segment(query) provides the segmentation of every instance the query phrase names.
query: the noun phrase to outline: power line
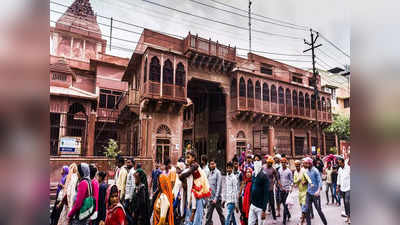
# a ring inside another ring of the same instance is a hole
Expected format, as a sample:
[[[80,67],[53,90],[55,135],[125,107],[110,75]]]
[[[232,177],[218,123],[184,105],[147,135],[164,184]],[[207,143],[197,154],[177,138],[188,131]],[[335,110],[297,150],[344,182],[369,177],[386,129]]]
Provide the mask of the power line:
[[[266,54],[275,55],[286,56],[299,57],[303,57],[308,56],[310,55],[292,54],[284,53],[272,52],[257,50],[253,50],[253,52]],[[126,29],[116,26],[112,26],[112,28],[139,35],[142,35],[142,33]],[[113,19],[115,21],[129,25],[130,25],[141,28],[146,29],[145,27],[130,23],[127,23],[124,21]],[[156,39],[168,42],[172,42],[171,41],[155,37],[152,35],[144,35],[147,37],[151,36],[152,37]],[[85,18],[78,17],[73,15],[68,16],[73,17],[81,19],[88,21],[90,21],[89,19]],[[96,22],[100,25],[105,26],[111,28],[111,25],[98,22]],[[183,39],[185,38],[185,37],[174,34],[172,34],[168,33],[168,35],[179,37]],[[53,9],[49,11],[60,14],[65,14],[63,13]],[[244,48],[237,47],[236,49],[240,50],[244,50],[248,51],[248,49]],[[126,42],[131,42],[137,44],[138,42],[131,41],[127,40],[122,40]],[[104,35],[102,36],[106,37],[110,38],[110,37],[111,36]],[[56,3],[59,5],[61,5],[65,7],[69,7],[64,5]],[[163,32],[154,30],[154,31],[166,34]],[[102,17],[102,16],[98,14],[96,15],[101,17]],[[110,18],[108,17],[103,17],[104,18]],[[119,40],[119,38],[115,38],[116,39]],[[111,38],[114,38],[114,36],[112,37]],[[56,21],[51,21],[54,22]]]
[[[216,20],[201,16],[190,13],[182,10],[176,9],[172,7],[167,6],[154,2],[147,0],[142,0],[142,1],[164,8],[174,11],[184,14],[199,18],[210,21],[212,22],[221,24],[227,26],[233,27],[238,29],[247,31],[249,29],[248,28],[232,24]],[[252,30],[255,32],[264,34],[272,36],[282,37],[295,40],[302,40],[302,38],[298,37],[291,36],[287,35],[279,34],[272,33],[258,30]]]
[[[339,51],[344,55],[348,57],[349,58],[350,58],[349,54],[348,54],[341,49],[336,45],[321,34],[320,35],[322,39],[323,39]]]
[[[267,19],[281,23],[290,25],[303,28],[304,30],[308,30],[309,28],[310,27],[298,25],[291,23],[276,19],[269,17],[254,13],[252,13],[252,15]],[[221,5],[234,9],[240,11],[248,13],[246,12],[248,11],[239,8],[237,7],[232,6],[225,3],[220,2],[215,0],[210,0],[208,1],[214,2]]]
[[[328,54],[324,51],[320,49],[317,50],[319,51],[324,55],[335,61],[335,62],[344,67],[345,67],[345,65],[341,63],[333,57]]]
[[[247,18],[248,16],[238,13],[227,10],[213,6],[207,4],[194,0],[188,0],[190,1],[204,6],[218,10],[242,17]],[[280,24],[273,22],[260,19],[256,18],[251,18],[254,20],[262,22],[271,24],[288,28],[305,31],[305,28],[299,28],[287,25]],[[253,15],[253,13],[250,13],[250,15]]]

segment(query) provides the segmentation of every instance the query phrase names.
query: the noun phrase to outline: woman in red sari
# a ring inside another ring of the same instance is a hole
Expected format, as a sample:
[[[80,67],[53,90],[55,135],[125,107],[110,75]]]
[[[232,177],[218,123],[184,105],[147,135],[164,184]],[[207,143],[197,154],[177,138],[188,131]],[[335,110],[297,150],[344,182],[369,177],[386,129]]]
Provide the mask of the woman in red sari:
[[[100,225],[125,225],[125,219],[126,215],[123,207],[120,201],[119,193],[118,189],[116,185],[112,185],[107,189],[106,198],[106,209],[107,209],[105,222],[103,221],[100,222]]]
[[[248,224],[248,220],[250,205],[250,201],[251,195],[250,197],[251,192],[252,180],[252,174],[253,170],[249,167],[245,170],[245,172],[240,192],[242,201],[241,214],[240,221],[241,219],[241,225],[246,225]]]

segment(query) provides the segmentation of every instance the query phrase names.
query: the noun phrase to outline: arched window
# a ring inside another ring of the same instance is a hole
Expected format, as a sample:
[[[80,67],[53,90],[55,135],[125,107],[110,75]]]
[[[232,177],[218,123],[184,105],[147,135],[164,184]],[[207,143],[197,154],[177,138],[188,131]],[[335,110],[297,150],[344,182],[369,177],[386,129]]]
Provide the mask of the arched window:
[[[280,86],[278,90],[279,98],[279,104],[284,104],[284,89],[281,87]]]
[[[310,107],[310,98],[308,93],[306,93],[305,98],[305,106],[308,110]]]
[[[233,78],[231,81],[231,91],[230,89],[231,93],[231,98],[233,98],[237,97],[237,82],[236,78]]]
[[[147,65],[148,61],[146,56],[144,67],[144,74],[143,78],[144,76],[143,80],[144,78],[144,83],[146,83],[147,79]]]
[[[287,106],[291,106],[291,92],[287,87],[286,92],[286,104]]]
[[[267,83],[263,83],[263,95],[262,93],[263,97],[263,101],[269,101],[269,89]]]
[[[166,135],[171,135],[171,131],[170,131],[169,127],[163,124],[159,126],[157,130],[157,134]]]
[[[150,65],[150,75],[149,79],[152,81],[156,82],[160,82],[160,71],[161,67],[158,59],[155,55],[151,60]]]
[[[322,111],[326,112],[326,106],[325,97],[322,97]]]
[[[242,78],[244,77],[240,78],[239,87],[239,96],[242,97],[246,97],[246,85],[244,79]]]
[[[293,100],[293,106],[295,107],[299,106],[296,104],[298,104],[297,93],[294,89],[293,92],[293,98],[292,96]]]
[[[250,98],[254,98],[254,94],[252,81],[249,79],[247,83],[247,97]]]
[[[271,88],[271,102],[273,103],[277,103],[277,91],[275,85],[272,85]]]
[[[164,62],[163,69],[163,83],[169,84],[173,84],[173,69],[171,61],[168,59]]]
[[[185,85],[186,78],[185,77],[185,69],[183,64],[182,63],[178,63],[176,70],[175,85],[184,87]]]
[[[255,98],[257,99],[261,99],[261,86],[259,81],[256,82],[255,93]]]
[[[322,99],[318,98],[318,111],[321,111],[321,100]]]
[[[331,101],[328,97],[327,100],[327,112],[331,113]]]
[[[311,97],[311,109],[315,110],[316,104],[316,98],[314,94],[312,94]]]
[[[245,139],[246,137],[245,138],[245,133],[243,131],[239,131],[237,134],[237,138],[240,139]]]
[[[304,96],[302,92],[300,90],[299,95],[299,106],[300,108],[304,108]]]

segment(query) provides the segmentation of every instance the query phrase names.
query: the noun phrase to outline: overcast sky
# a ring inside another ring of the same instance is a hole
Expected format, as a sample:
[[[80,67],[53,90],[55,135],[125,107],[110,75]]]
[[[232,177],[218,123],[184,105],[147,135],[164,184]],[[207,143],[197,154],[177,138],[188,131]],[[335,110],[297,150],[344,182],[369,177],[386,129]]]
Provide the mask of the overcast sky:
[[[247,49],[249,45],[248,36],[248,31],[187,15],[140,0],[90,0],[93,10],[100,15],[146,27],[152,29],[182,36],[186,36],[189,31],[200,36],[217,40],[221,43]],[[349,55],[350,49],[350,24],[349,11],[345,0],[305,0],[301,1],[295,0],[252,0],[252,12],[268,17],[295,24],[310,27],[319,31],[328,39]],[[264,22],[252,20],[252,27],[252,49],[256,51],[262,51],[289,54],[301,54],[307,47],[302,40],[279,37],[257,32],[258,31],[310,39],[310,32],[279,26]],[[146,0],[153,2],[214,20],[231,24],[241,27],[248,27],[248,19],[231,13],[217,10],[192,1],[196,1],[243,15],[248,15],[244,12],[227,7],[210,0]],[[326,56],[321,52],[316,52],[321,60],[317,60],[319,64],[328,69],[337,66],[343,67],[344,64],[350,64],[349,59],[321,38],[317,42],[324,44],[320,49],[331,57]],[[114,54],[124,57],[129,57],[137,44],[113,39],[111,44],[116,46],[111,52],[107,49],[108,53]],[[113,37],[130,40],[136,43],[139,38],[139,34],[113,29]],[[215,0],[244,10],[248,10],[248,0]],[[310,61],[312,57],[296,56],[284,56],[258,53],[269,58],[276,59],[303,60]],[[143,29],[113,21],[113,26],[140,33]],[[282,61],[282,62],[304,68],[311,67],[311,62],[300,62]],[[64,12],[67,8],[51,3],[49,9]],[[108,36],[110,31],[109,26],[100,25],[103,35]],[[65,5],[70,5],[75,0],[50,0]],[[61,14],[50,12],[51,21],[56,21]],[[110,24],[110,20],[98,17],[98,23]],[[238,50],[237,55],[247,55],[247,50]],[[254,16],[252,17],[267,21],[272,21],[265,18]],[[123,46],[124,50],[118,49]],[[107,36],[103,38],[109,40]]]

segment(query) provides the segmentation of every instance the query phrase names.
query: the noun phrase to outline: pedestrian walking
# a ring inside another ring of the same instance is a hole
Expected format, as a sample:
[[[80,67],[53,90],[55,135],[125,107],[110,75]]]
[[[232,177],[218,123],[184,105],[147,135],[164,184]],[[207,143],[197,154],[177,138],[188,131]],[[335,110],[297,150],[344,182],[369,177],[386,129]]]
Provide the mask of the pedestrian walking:
[[[93,214],[90,218],[91,221],[95,221],[97,219],[98,213],[98,206],[99,188],[99,183],[97,179],[96,180],[97,168],[94,164],[90,164],[89,167],[90,171],[90,175],[91,183],[93,190],[93,196],[96,202],[95,212]]]
[[[149,193],[147,181],[147,177],[145,173],[142,169],[137,169],[134,175],[135,177],[134,182],[135,180],[135,186],[132,198],[131,206],[132,210],[133,224],[136,225],[150,225],[150,213],[151,207],[150,209]]]
[[[295,164],[294,181],[294,185],[298,188],[299,192],[299,202],[302,214],[300,220],[300,224],[303,225],[304,222],[306,218],[306,214],[307,210],[305,206],[307,191],[308,184],[313,185],[311,180],[307,174],[305,168],[301,166],[301,161],[297,160],[296,159]]]
[[[123,205],[121,204],[121,200],[119,196],[120,191],[119,190],[117,186],[118,185],[112,185],[107,189],[106,200],[106,209],[107,207],[106,217],[105,221],[101,221],[99,225],[122,225],[126,224],[126,214]]]
[[[56,199],[51,215],[51,220],[50,224],[52,225],[56,225],[58,223],[61,213],[63,209],[63,204],[58,204],[61,203],[64,197],[64,193],[66,190],[65,186],[67,176],[69,172],[69,170],[68,166],[63,166],[61,172],[61,178],[58,184],[57,183]]]
[[[280,212],[281,206],[280,208],[281,203],[280,190],[279,177],[274,184],[275,190],[274,189],[275,193],[276,209],[276,217],[280,217]],[[282,158],[280,154],[276,154],[274,157],[274,162],[273,166],[276,171],[278,172],[278,171],[281,167],[281,163],[280,161]]]
[[[307,210],[306,217],[307,225],[311,225],[311,209],[313,203],[324,225],[328,224],[327,223],[325,216],[323,213],[321,208],[320,193],[322,189],[322,181],[320,172],[313,166],[313,162],[312,159],[307,157],[304,161],[305,168],[307,169],[307,174],[310,178],[312,182],[311,184],[309,183],[308,185],[306,199],[306,206]]]
[[[327,162],[327,166],[325,170],[326,178],[326,192],[325,190],[327,201],[327,205],[329,205],[329,189],[331,193],[332,203],[334,205],[335,197],[333,190],[332,177],[333,169],[332,164],[331,162]]]
[[[241,214],[240,218],[241,222],[241,225],[247,225],[248,223],[249,213],[251,201],[251,195],[252,179],[252,175],[253,171],[251,168],[247,168],[247,169],[244,176],[243,177],[243,181],[240,190],[240,200],[239,198],[240,205],[239,203]]]
[[[98,225],[100,222],[101,221],[105,221],[106,215],[106,194],[108,186],[106,182],[105,181],[106,173],[103,171],[101,171],[97,173],[97,177],[99,185],[98,205],[98,215],[96,220],[94,221],[94,225]]]
[[[264,169],[264,171],[268,178],[269,182],[268,197],[269,195],[268,204],[271,210],[273,218],[273,223],[276,224],[276,215],[274,193],[274,185],[272,184],[279,182],[278,180],[278,176],[277,172],[273,166],[274,160],[272,157],[268,157],[267,159],[266,166]]]
[[[125,195],[126,182],[128,171],[125,165],[125,159],[121,156],[117,156],[116,161],[116,165],[117,165],[114,179],[119,191],[119,192],[120,199],[123,203]]]
[[[128,172],[126,180],[125,193],[123,205],[126,213],[126,217],[129,225],[133,224],[132,211],[132,203],[133,195],[135,187],[135,177],[134,175],[136,171],[135,166],[135,162],[133,158],[128,158],[126,164],[126,168]]]
[[[230,225],[231,221],[234,225],[236,225],[236,222],[234,214],[234,209],[237,213],[238,211],[238,182],[237,177],[233,172],[233,164],[232,162],[228,162],[226,168],[227,173],[225,182],[226,188],[225,197],[224,199],[228,210],[227,217],[225,221],[225,225]],[[221,224],[223,224],[222,221],[221,219]]]
[[[281,163],[282,167],[278,170],[280,187],[280,195],[281,201],[280,203],[284,206],[283,215],[283,224],[286,225],[286,221],[290,219],[291,217],[286,200],[290,191],[292,191],[293,180],[293,176],[292,172],[287,166],[288,162],[286,158],[281,158]]]
[[[252,179],[251,196],[251,203],[249,213],[248,225],[254,225],[257,223],[260,225],[262,224],[266,217],[265,213],[267,204],[269,198],[268,193],[269,187],[269,183],[267,175],[263,172],[262,167],[261,156],[255,154],[254,161],[254,170]]]
[[[78,166],[78,173],[79,183],[77,187],[77,190],[76,199],[73,204],[72,208],[68,214],[67,219],[68,220],[70,225],[86,225],[90,222],[89,221],[90,214],[83,216],[80,211],[83,205],[86,198],[90,198],[93,192],[93,189],[91,183],[90,176],[90,172],[89,165],[85,163],[80,163]],[[95,202],[91,202],[93,203],[90,205],[85,205],[85,208],[91,208]]]
[[[190,210],[187,211],[186,218],[187,224],[202,225],[203,211],[205,199],[211,196],[211,193],[209,185],[208,180],[204,172],[196,161],[196,154],[192,151],[187,151],[186,156],[186,164],[188,165],[188,169],[182,172],[179,179],[183,180],[187,179],[187,188],[188,198],[190,203],[188,206]]]
[[[209,162],[209,165],[208,180],[211,191],[211,196],[208,200],[208,205],[207,209],[208,209],[206,216],[206,225],[211,225],[213,221],[212,220],[214,210],[215,208],[217,212],[220,220],[220,224],[223,225],[225,224],[225,218],[223,214],[222,205],[222,200],[221,196],[222,190],[222,177],[221,173],[217,167],[216,169],[216,164],[215,160],[211,159]]]
[[[205,154],[201,155],[201,167],[204,172],[205,172],[206,176],[208,176],[209,172],[210,172],[208,159],[207,156],[208,155],[203,155]]]
[[[350,193],[351,189],[350,182],[350,166],[344,159],[340,158],[338,160],[339,167],[337,182],[338,190],[340,190],[342,194],[344,201],[345,210],[346,216],[347,218],[345,222],[349,224],[351,223],[350,214]]]
[[[340,206],[340,194],[338,194],[337,189],[337,183],[338,171],[339,167],[336,163],[333,167],[332,174],[331,173],[332,181],[332,186],[335,199],[337,207],[338,206]]]
[[[150,186],[151,186],[153,195],[153,197],[156,192],[158,187],[158,180],[159,176],[162,172],[160,168],[160,166],[159,162],[156,162],[155,164],[155,168],[152,170]]]
[[[179,176],[185,169],[185,164],[182,162],[178,162],[176,168],[176,172],[177,174],[175,184],[172,190],[174,198],[173,204],[174,212],[174,221],[175,225],[179,225],[183,224],[184,220],[185,210],[185,194],[184,190],[183,183],[179,178]]]
[[[162,224],[174,225],[173,208],[173,199],[172,190],[169,178],[165,174],[161,174],[159,177],[158,188],[160,190],[156,198],[153,211],[153,224],[156,225],[164,225]]]
[[[64,186],[65,190],[64,192],[64,196],[62,200],[58,205],[58,208],[63,208],[58,221],[58,225],[68,225],[68,214],[69,212],[72,208],[74,202],[74,198],[76,195],[76,188],[78,181],[78,168],[76,164],[72,163],[69,167],[69,172],[66,178],[66,181]]]

